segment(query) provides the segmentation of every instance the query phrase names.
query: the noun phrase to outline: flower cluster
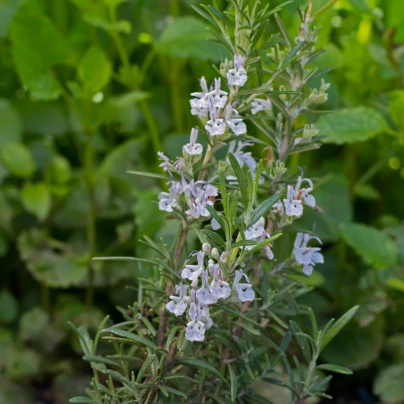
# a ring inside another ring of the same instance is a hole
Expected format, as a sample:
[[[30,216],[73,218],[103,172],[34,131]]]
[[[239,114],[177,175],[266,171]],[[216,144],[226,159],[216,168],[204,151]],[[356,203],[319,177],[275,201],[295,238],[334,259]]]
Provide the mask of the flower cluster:
[[[228,93],[221,89],[221,78],[216,78],[209,90],[204,76],[200,81],[202,91],[191,93],[192,98],[190,101],[192,115],[196,115],[206,120],[205,127],[210,136],[223,136],[228,128],[237,136],[248,133],[246,125],[242,120],[237,111],[228,101]],[[234,55],[234,68],[228,70],[227,74],[228,86],[243,87],[247,80],[247,74],[244,68],[244,58],[240,55]]]
[[[192,180],[188,181],[183,175],[181,182],[177,181],[169,181],[169,192],[161,192],[158,197],[159,201],[159,209],[168,212],[172,212],[176,209],[183,211],[185,206],[189,208],[183,212],[191,219],[209,218],[210,214],[207,209],[207,205],[213,206],[215,197],[219,194],[217,188],[204,181],[196,181]],[[181,204],[181,196],[185,197],[185,205]]]
[[[226,299],[233,295],[233,299],[243,302],[254,300],[255,294],[247,276],[240,270],[235,270],[233,283],[231,287],[224,276],[223,268],[227,259],[226,251],[219,256],[217,249],[213,248],[208,244],[203,244],[203,251],[196,252],[197,264],[189,264],[184,267],[181,272],[181,277],[184,282],[189,281],[190,285],[182,283],[175,286],[176,295],[169,296],[171,300],[166,305],[166,309],[177,316],[183,315],[188,308],[188,321],[185,336],[188,341],[204,341],[205,333],[213,324],[210,314],[209,307],[215,304],[221,299]],[[205,267],[205,258],[208,258],[208,265]],[[247,282],[241,282],[244,277]]]

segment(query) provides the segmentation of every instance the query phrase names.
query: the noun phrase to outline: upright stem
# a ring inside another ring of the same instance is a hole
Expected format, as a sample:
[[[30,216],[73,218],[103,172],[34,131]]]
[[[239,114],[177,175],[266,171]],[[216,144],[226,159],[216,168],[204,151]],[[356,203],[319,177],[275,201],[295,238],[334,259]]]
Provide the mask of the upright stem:
[[[86,131],[86,140],[84,148],[84,176],[87,193],[88,212],[87,219],[87,238],[89,253],[89,265],[88,263],[89,276],[86,300],[88,306],[91,307],[93,302],[94,290],[94,271],[92,259],[96,253],[96,217],[95,208],[94,185],[94,179],[93,154],[92,141],[93,135],[92,131]]]

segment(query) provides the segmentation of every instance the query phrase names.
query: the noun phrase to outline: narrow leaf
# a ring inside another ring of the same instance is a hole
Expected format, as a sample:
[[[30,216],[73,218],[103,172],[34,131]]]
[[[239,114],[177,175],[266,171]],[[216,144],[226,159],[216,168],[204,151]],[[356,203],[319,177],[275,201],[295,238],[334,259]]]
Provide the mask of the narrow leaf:
[[[118,336],[129,339],[130,340],[135,342],[146,346],[154,350],[158,349],[158,346],[152,342],[145,338],[128,331],[123,330],[116,328],[108,328],[101,331],[104,333],[111,333]]]
[[[247,228],[251,227],[254,224],[262,217],[265,217],[273,206],[281,199],[282,195],[283,194],[277,194],[270,197],[261,203],[255,210],[252,216],[250,221],[247,226]]]
[[[227,380],[219,373],[217,369],[216,369],[211,365],[201,360],[193,359],[181,359],[176,361],[176,364],[181,364],[205,370],[216,375],[217,376],[223,381],[227,384],[228,384]]]
[[[350,375],[353,374],[352,370],[342,366],[331,364],[323,364],[317,366],[317,369],[327,370],[328,371],[342,374],[346,375]]]
[[[320,351],[322,351],[328,344],[342,329],[353,317],[357,311],[359,307],[358,305],[352,308],[339,318],[323,338]]]

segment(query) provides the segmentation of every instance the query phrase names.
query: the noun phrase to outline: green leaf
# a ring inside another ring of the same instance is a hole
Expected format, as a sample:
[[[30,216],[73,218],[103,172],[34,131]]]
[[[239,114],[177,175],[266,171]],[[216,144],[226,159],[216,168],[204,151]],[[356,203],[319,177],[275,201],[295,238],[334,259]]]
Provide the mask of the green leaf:
[[[209,240],[209,241],[214,243],[215,245],[215,247],[225,247],[226,243],[220,235],[210,230],[206,229],[202,229],[201,231]]]
[[[81,397],[80,396],[72,398],[69,401],[69,403],[73,403],[88,404],[92,404],[93,402],[94,401],[89,398],[85,397]]]
[[[102,357],[103,356],[93,355],[85,355],[82,359],[90,362],[99,363],[112,366],[118,367],[122,366],[119,363],[110,359]]]
[[[228,366],[230,377],[231,398],[231,401],[234,403],[236,401],[237,393],[237,376],[235,371],[231,364],[228,364]]]
[[[69,62],[70,56],[70,51],[67,42],[57,30],[49,18],[43,14],[38,6],[33,1],[27,1],[21,5],[10,26],[10,36],[13,47],[12,48],[13,56],[17,71],[21,80],[27,87],[35,98],[45,100],[55,99],[61,94],[61,90],[58,84],[50,72],[51,68],[58,64],[65,64]]]
[[[336,373],[344,374],[345,375],[349,375],[353,374],[352,370],[342,366],[331,364],[324,364],[316,366],[317,369],[320,369]]]
[[[372,227],[360,224],[349,224],[342,227],[342,235],[345,240],[354,251],[361,256],[364,261],[378,269],[385,269],[391,267],[397,262],[398,254],[398,249],[396,244],[387,234]]]
[[[164,389],[169,392],[175,395],[183,397],[185,399],[187,399],[188,396],[184,393],[176,389],[166,386],[164,386]]]
[[[388,126],[381,113],[374,109],[362,106],[354,108],[342,109],[328,115],[324,115],[317,121],[316,125],[320,135],[325,137],[322,141],[325,143],[341,144],[359,142],[367,140],[375,136],[388,130]]]
[[[308,364],[310,362],[312,358],[311,350],[309,344],[307,340],[304,336],[300,335],[302,331],[296,322],[292,321],[290,321],[291,328],[297,340],[303,354]]]
[[[83,257],[74,254],[69,246],[57,240],[55,240],[46,235],[45,232],[38,229],[32,229],[22,233],[18,238],[18,248],[22,259],[25,263],[29,271],[35,279],[50,287],[60,287],[65,288],[71,286],[79,286],[87,277],[87,258],[83,259]]]
[[[359,307],[359,305],[355,306],[349,310],[336,321],[330,329],[324,336],[322,341],[320,350],[322,351],[331,341],[346,325],[354,316],[357,311]]]
[[[282,236],[282,233],[277,233],[266,239],[258,243],[252,248],[248,250],[245,251],[244,255],[247,256],[259,251],[267,245],[281,236]]]
[[[234,172],[237,178],[238,183],[242,196],[244,208],[247,209],[248,205],[248,186],[247,179],[236,158],[232,153],[228,153],[228,157]]]
[[[403,387],[404,373],[404,364],[397,364],[382,369],[380,373],[378,374],[374,383],[373,392],[380,398],[382,403],[389,404],[396,404],[404,402],[404,391]]]
[[[169,24],[155,43],[155,48],[158,53],[181,59],[192,58],[200,60],[220,60],[220,54],[218,45],[207,40],[213,36],[208,31],[205,24],[197,18],[190,16],[178,17]]]
[[[404,98],[404,91],[402,90],[400,91],[395,91],[390,95],[392,95],[391,100],[389,104],[390,113],[393,120],[400,128],[403,132],[404,130],[404,116],[403,112]]]
[[[4,38],[7,37],[8,29],[11,22],[14,16],[23,0],[2,0],[0,3],[0,38]]]
[[[335,363],[353,370],[356,370],[368,368],[370,364],[378,359],[384,344],[386,330],[382,316],[380,316],[367,327],[359,327],[357,323],[352,322],[345,327],[321,353],[321,360],[327,363]]]
[[[50,321],[49,314],[44,311],[39,307],[33,307],[22,315],[20,321],[20,325],[19,332],[20,336],[23,341],[30,341],[34,340],[39,341],[43,336],[44,332]]]
[[[87,51],[79,63],[77,71],[80,79],[87,94],[91,96],[94,93],[104,88],[108,83],[110,79],[112,70],[111,64],[101,49],[97,46],[92,46]]]
[[[107,373],[114,379],[118,381],[129,388],[132,392],[135,392],[134,387],[133,389],[132,385],[129,380],[128,380],[123,376],[119,373],[115,371],[109,370],[107,370]]]
[[[152,342],[145,338],[128,331],[122,330],[118,328],[107,328],[102,331],[102,333],[111,333],[118,336],[129,340],[146,346],[154,350],[158,349],[158,346]]]
[[[2,161],[11,174],[23,178],[28,178],[33,175],[35,170],[35,166],[34,161],[30,152],[23,144],[17,143],[10,143],[1,148],[0,153],[0,157]]]
[[[18,303],[15,297],[7,290],[3,289],[0,293],[0,324],[7,324],[13,322],[17,318],[18,314]]]
[[[247,228],[251,227],[254,224],[262,217],[266,217],[266,216],[275,203],[276,203],[281,199],[282,195],[283,194],[277,194],[270,197],[264,201],[255,209],[250,221],[247,226]]]
[[[0,129],[0,148],[3,148],[6,144],[13,143],[17,143],[21,140],[22,130],[22,123],[20,117],[18,113],[9,101],[5,99],[0,99],[0,120],[1,124]]]
[[[227,380],[219,373],[217,369],[216,369],[211,365],[204,361],[196,359],[180,359],[176,361],[176,364],[182,364],[186,366],[189,366],[208,371],[209,372],[214,374],[227,384],[228,384]]]
[[[42,221],[46,218],[50,211],[51,207],[51,193],[48,187],[45,183],[28,183],[30,182],[24,184],[21,195],[24,208],[29,212],[35,215],[38,219]]]

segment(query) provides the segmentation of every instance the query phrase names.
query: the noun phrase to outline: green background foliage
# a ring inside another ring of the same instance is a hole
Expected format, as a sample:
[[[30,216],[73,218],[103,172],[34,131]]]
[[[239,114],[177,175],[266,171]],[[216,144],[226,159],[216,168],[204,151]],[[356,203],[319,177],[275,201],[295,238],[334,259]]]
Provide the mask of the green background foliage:
[[[91,377],[88,367],[80,360],[80,347],[66,322],[97,328],[105,313],[115,313],[116,317],[136,300],[136,292],[124,286],[136,286],[139,277],[149,277],[152,270],[134,262],[91,261],[92,256],[131,255],[147,259],[149,254],[137,240],[144,234],[154,239],[174,237],[176,230],[154,204],[164,180],[126,175],[127,170],[159,171],[156,153],[163,150],[172,158],[178,154],[194,121],[189,112],[189,93],[198,87],[197,78],[205,75],[209,82],[215,75],[211,65],[227,55],[227,50],[212,41],[206,25],[190,7],[200,1],[124,0],[0,0],[0,261],[1,273],[0,312],[0,402],[15,403],[47,402],[66,403],[69,397],[81,394]],[[325,262],[309,280],[316,289],[301,301],[311,305],[325,322],[359,303],[361,307],[355,321],[340,333],[319,358],[326,363],[332,361],[355,370],[355,377],[337,376],[331,394],[347,403],[373,395],[386,404],[404,402],[402,383],[404,371],[404,320],[400,314],[404,298],[404,238],[402,193],[404,177],[404,10],[401,0],[340,0],[320,16],[315,24],[322,28],[318,45],[328,50],[315,62],[320,69],[328,69],[325,80],[331,83],[330,96],[324,108],[337,110],[332,114],[320,115],[316,123],[324,142],[322,149],[294,159],[310,178],[317,178],[315,193],[320,209],[303,217],[301,227],[313,227],[324,242]],[[293,32],[299,24],[295,3],[305,8],[306,0],[294,1],[281,12],[285,26]],[[263,390],[276,397],[272,387],[262,386]],[[328,2],[323,0],[314,3],[317,9]]]

